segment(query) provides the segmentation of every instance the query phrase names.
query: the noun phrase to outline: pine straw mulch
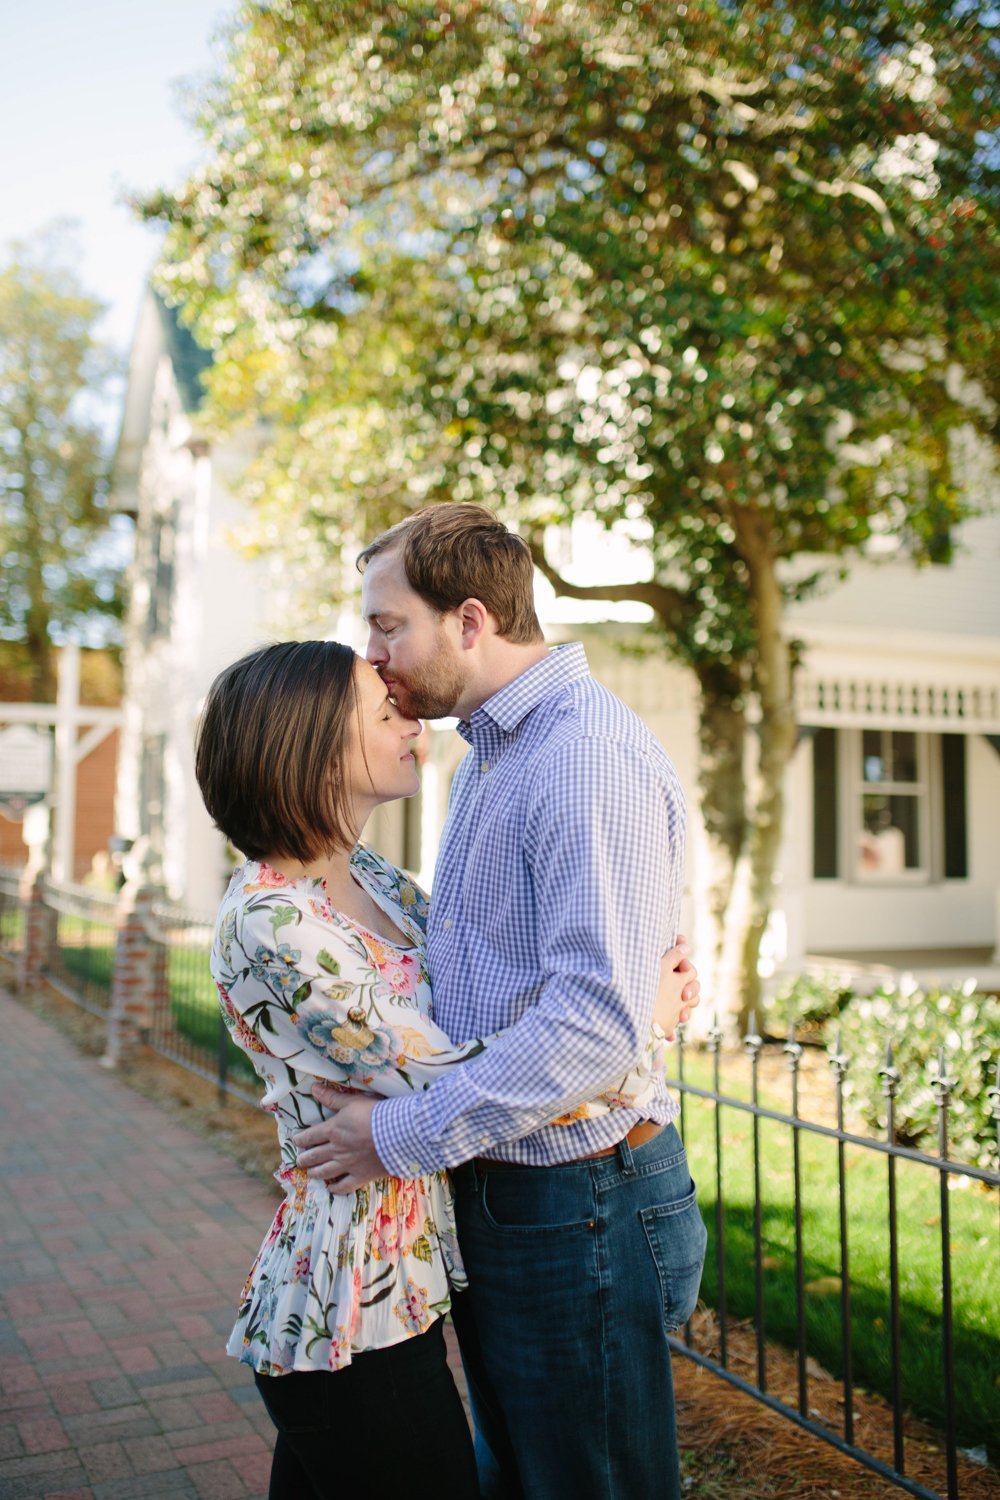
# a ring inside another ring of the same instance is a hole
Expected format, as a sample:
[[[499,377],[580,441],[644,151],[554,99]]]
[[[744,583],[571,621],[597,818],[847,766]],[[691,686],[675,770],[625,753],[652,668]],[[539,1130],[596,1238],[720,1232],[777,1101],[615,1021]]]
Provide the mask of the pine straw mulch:
[[[898,1500],[904,1492],[688,1359],[675,1357],[674,1372],[685,1491],[691,1500]],[[274,1123],[269,1115],[234,1099],[220,1106],[215,1086],[148,1051],[116,1074],[120,1081],[169,1111],[259,1179],[270,1182],[274,1164]],[[30,997],[13,997],[70,1037],[81,1052],[98,1058],[104,1051],[105,1026],[102,1019],[83,1011],[55,990],[42,986]],[[945,1461],[940,1434],[909,1417],[905,1422],[907,1475],[942,1495],[946,1494]],[[892,1412],[884,1399],[855,1392],[855,1444],[892,1463]],[[842,1433],[843,1403],[841,1386],[812,1360],[808,1361],[810,1416]],[[796,1355],[771,1343],[767,1345],[768,1390],[794,1407],[797,1403]],[[733,1372],[752,1382],[756,1371],[756,1340],[752,1326],[731,1320],[727,1329],[728,1361]],[[959,1456],[960,1500],[1000,1500],[1000,1475],[996,1469],[977,1465]],[[714,1312],[702,1307],[692,1320],[696,1346],[707,1355],[718,1359],[718,1327]],[[826,1079],[817,1062],[809,1069],[818,1096]],[[13,996],[9,966],[0,964],[0,980]],[[776,1080],[780,1066],[776,1057],[771,1067]]]
[[[905,1492],[692,1361],[679,1356],[674,1359],[678,1429],[687,1493],[698,1500],[874,1500],[899,1500]],[[904,1419],[906,1475],[943,1496],[948,1492],[942,1435],[908,1415]],[[854,1443],[891,1465],[893,1461],[892,1408],[883,1398],[854,1391]],[[840,1435],[843,1431],[843,1392],[841,1384],[811,1359],[807,1360],[809,1417]],[[768,1392],[797,1410],[798,1387],[796,1354],[769,1342],[766,1355]],[[731,1320],[727,1326],[727,1354],[730,1371],[748,1381],[756,1381],[756,1337],[751,1325]],[[962,1500],[999,1500],[1000,1472],[976,1463],[958,1455],[959,1494]],[[718,1322],[713,1311],[700,1308],[693,1320],[694,1345],[708,1357],[719,1359]]]

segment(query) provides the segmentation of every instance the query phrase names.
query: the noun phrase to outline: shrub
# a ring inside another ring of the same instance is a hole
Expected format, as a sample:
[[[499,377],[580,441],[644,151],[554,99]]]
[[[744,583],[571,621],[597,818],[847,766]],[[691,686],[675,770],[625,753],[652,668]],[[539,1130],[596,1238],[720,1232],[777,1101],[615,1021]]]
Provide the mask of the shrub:
[[[839,1027],[843,1052],[851,1061],[844,1089],[871,1128],[886,1130],[886,1105],[879,1070],[885,1062],[887,1045],[891,1041],[894,1065],[901,1074],[895,1097],[896,1136],[900,1143],[933,1150],[937,1143],[938,1111],[932,1081],[943,1046],[946,1073],[954,1082],[947,1117],[950,1156],[986,1167],[997,1167],[996,1123],[992,1118],[990,1087],[995,1081],[1000,1044],[1000,997],[977,993],[974,980],[953,988],[924,990],[906,976],[896,985],[884,984],[868,995],[852,995],[837,1017],[826,1021],[825,1039],[832,1044]]]
[[[842,978],[834,974],[827,973],[820,975],[802,974],[784,984],[775,994],[768,1005],[765,1018],[768,1029],[773,1032],[787,1033],[790,1025],[795,1025],[796,1031],[807,1038],[822,1035],[827,1021],[838,1016],[853,994],[849,984]]]

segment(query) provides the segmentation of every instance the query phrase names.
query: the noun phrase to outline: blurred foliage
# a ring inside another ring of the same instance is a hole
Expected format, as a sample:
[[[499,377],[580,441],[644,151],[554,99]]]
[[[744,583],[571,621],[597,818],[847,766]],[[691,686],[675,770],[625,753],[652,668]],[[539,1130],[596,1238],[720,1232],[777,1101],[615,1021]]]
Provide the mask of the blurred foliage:
[[[943,557],[960,503],[948,462],[947,429],[958,420],[995,421],[995,407],[967,408],[947,372],[956,364],[995,401],[997,282],[996,11],[980,3],[601,4],[292,2],[244,6],[231,31],[227,66],[202,104],[207,163],[180,191],[152,198],[145,211],[171,222],[162,280],[218,356],[212,387],[219,415],[274,423],[255,481],[269,542],[288,542],[301,522],[311,543],[339,541],[345,521],[362,531],[425,500],[479,498],[529,520],[557,520],[579,511],[649,523],[657,573],[682,587],[690,606],[675,624],[685,654],[728,658],[752,649],[745,555],[763,542],[770,555],[852,550],[878,529],[904,529],[918,554]]]
[[[799,1038],[814,1039],[825,1031],[828,1022],[837,1017],[853,994],[849,981],[835,974],[825,973],[820,975],[808,974],[798,975],[782,984],[771,998],[766,1007],[766,1023],[770,1034],[785,1034],[793,1025]]]
[[[855,994],[847,981],[831,974],[822,976],[800,976],[782,988],[768,1009],[766,1021],[801,1026],[807,1036],[819,1037],[850,1061],[844,1093],[870,1127],[883,1133],[886,1127],[886,1101],[881,1073],[890,1043],[898,1079],[893,1112],[897,1141],[926,1150],[936,1150],[939,1114],[933,1081],[944,1049],[944,1072],[952,1081],[947,1121],[950,1156],[996,1170],[998,1162],[997,1125],[992,1116],[991,1088],[996,1084],[1000,1053],[1000,996],[978,992],[974,980],[944,988],[921,988],[911,977],[880,985],[868,994]]]
[[[5,561],[0,577],[0,638],[22,653],[27,695],[35,701],[52,701],[56,690],[53,634],[82,623],[92,626],[99,621],[103,638],[113,637],[121,610],[119,566],[107,544],[106,460],[96,399],[112,369],[111,357],[93,331],[104,307],[84,292],[68,263],[75,250],[57,230],[33,244],[13,244],[0,268],[0,535]]]

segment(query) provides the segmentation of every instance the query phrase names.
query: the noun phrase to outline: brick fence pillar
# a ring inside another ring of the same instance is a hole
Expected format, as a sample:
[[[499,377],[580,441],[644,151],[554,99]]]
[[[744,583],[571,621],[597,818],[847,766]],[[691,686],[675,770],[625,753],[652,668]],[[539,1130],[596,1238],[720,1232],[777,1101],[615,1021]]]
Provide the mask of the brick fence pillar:
[[[168,994],[166,945],[153,938],[153,905],[163,899],[163,892],[156,886],[137,884],[127,886],[122,890],[117,912],[117,933],[110,1005],[108,1016],[106,1051],[102,1061],[107,1067],[115,1067],[129,1060],[144,1043]]]
[[[44,871],[28,870],[22,880],[19,894],[23,918],[23,937],[16,968],[16,986],[19,991],[30,990],[42,980],[56,944],[58,924],[58,913],[46,904]]]

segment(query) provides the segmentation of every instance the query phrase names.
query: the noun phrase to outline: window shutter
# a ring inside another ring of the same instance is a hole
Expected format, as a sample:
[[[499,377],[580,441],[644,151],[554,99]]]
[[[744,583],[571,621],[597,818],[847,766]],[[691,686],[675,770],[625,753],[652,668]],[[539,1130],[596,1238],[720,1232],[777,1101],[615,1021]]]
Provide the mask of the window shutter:
[[[966,739],[965,735],[943,734],[941,738],[941,749],[944,815],[944,878],[966,878],[968,874],[967,851]]]
[[[818,728],[813,737],[813,872],[816,879],[837,878],[838,872],[837,731],[831,728]]]

